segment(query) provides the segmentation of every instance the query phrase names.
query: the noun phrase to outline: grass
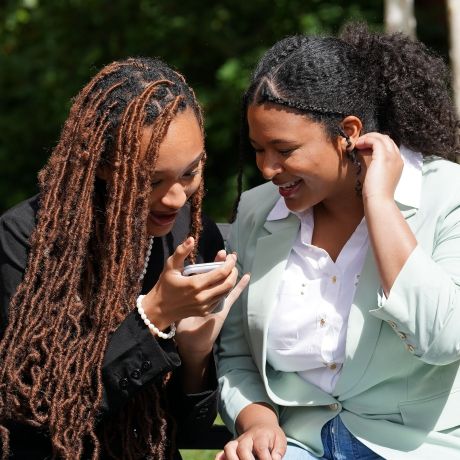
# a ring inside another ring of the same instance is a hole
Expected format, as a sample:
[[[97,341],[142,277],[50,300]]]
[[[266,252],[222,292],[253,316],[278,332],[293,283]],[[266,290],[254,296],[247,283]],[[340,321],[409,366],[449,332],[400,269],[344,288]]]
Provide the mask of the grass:
[[[183,460],[214,460],[215,456],[219,451],[209,450],[180,450]]]

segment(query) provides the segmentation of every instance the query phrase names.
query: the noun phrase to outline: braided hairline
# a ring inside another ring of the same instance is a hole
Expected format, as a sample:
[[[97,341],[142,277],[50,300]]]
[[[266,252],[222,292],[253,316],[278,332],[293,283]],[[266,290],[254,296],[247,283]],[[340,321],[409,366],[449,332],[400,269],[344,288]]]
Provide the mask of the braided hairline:
[[[267,94],[258,97],[257,102],[262,104],[263,103],[268,102],[285,106],[304,112],[308,113],[309,112],[316,113],[324,115],[329,115],[346,117],[347,115],[345,113],[338,111],[334,111],[320,107],[304,104],[298,101],[294,101],[271,95]]]

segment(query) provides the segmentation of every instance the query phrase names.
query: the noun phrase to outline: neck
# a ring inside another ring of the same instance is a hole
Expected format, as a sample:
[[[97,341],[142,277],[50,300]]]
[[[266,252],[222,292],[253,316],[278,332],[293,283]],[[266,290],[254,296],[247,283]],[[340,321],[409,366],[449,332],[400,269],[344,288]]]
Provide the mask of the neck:
[[[339,194],[333,197],[330,197],[314,206],[315,212],[320,212],[324,215],[328,216],[332,219],[338,221],[360,221],[364,215],[364,205],[361,197],[357,195],[354,189],[353,190]]]

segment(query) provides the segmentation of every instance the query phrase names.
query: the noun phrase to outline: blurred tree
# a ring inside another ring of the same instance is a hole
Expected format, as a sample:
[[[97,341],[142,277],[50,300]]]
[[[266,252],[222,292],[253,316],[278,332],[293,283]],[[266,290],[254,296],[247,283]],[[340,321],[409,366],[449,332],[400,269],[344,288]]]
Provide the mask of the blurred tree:
[[[283,36],[296,33],[336,32],[346,19],[366,19],[372,27],[381,28],[383,21],[383,0],[356,0],[345,2],[334,0],[190,0],[186,2],[160,0],[2,0],[0,8],[0,212],[36,191],[36,175],[59,137],[59,131],[66,117],[71,99],[99,68],[113,60],[135,55],[157,56],[179,69],[194,88],[205,109],[208,153],[206,211],[218,220],[226,220],[234,198],[239,126],[239,101],[252,67],[262,52]],[[247,162],[247,185],[255,185],[259,180],[252,164]]]

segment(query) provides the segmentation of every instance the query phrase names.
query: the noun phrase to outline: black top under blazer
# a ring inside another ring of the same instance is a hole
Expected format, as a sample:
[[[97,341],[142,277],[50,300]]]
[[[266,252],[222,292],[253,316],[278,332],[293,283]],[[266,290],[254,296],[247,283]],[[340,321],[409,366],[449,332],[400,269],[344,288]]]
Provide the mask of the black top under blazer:
[[[178,426],[178,444],[201,435],[211,426],[216,416],[217,396],[217,384],[213,367],[208,390],[198,394],[183,394],[180,382],[180,359],[173,339],[165,340],[157,340],[146,327],[133,306],[133,310],[120,325],[110,338],[104,358],[102,371],[104,390],[102,410],[105,419],[118,410],[140,388],[168,372],[173,370],[173,381],[169,406],[175,416]],[[38,196],[34,196],[9,210],[0,217],[0,338],[3,334],[8,320],[8,306],[11,299],[23,277],[30,247],[29,238],[35,225],[39,201]],[[167,236],[155,238],[146,274],[143,281],[142,294],[147,293],[157,281],[166,260],[189,234],[190,224],[190,209],[186,205],[180,212],[172,230]],[[8,425],[10,429],[10,451],[13,459],[30,460],[41,460],[51,458],[51,444],[47,435],[31,427],[11,421]],[[197,262],[206,262],[213,261],[217,252],[224,247],[222,237],[215,223],[203,216],[203,232],[200,240]],[[180,454],[176,451],[175,458],[180,458]]]

